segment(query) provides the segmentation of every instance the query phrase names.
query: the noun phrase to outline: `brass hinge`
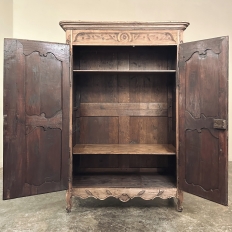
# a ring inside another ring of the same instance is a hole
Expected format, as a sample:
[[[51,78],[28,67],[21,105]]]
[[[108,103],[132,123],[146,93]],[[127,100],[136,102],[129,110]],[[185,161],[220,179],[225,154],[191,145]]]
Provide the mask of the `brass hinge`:
[[[214,119],[213,122],[213,128],[218,129],[226,130],[227,128],[227,121],[223,119]]]

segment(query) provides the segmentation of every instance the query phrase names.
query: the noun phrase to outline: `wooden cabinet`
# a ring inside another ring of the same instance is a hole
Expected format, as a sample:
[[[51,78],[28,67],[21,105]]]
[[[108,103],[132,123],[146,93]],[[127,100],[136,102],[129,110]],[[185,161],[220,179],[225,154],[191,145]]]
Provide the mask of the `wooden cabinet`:
[[[71,199],[73,195],[82,198],[92,197],[103,200],[109,197],[114,197],[125,202],[133,198],[138,197],[149,200],[159,197],[164,199],[177,198],[177,209],[182,212],[183,191],[226,205],[228,200],[228,178],[227,174],[228,146],[227,137],[228,107],[228,37],[224,37],[188,43],[182,42],[183,32],[189,24],[184,22],[150,23],[104,22],[74,22],[64,21],[59,23],[66,32],[67,45],[62,44],[10,39],[5,39],[4,88],[4,188],[3,198],[7,199],[67,189],[67,211],[71,211]]]

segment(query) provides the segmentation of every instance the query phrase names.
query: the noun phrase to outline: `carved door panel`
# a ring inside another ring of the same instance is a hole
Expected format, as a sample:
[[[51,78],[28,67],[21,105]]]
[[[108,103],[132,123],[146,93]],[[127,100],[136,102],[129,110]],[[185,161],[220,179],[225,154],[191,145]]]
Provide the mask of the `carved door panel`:
[[[228,107],[228,36],[218,38],[188,43],[180,45],[179,64],[179,135],[180,142],[179,153],[179,188],[185,191],[207,199],[224,205],[228,205],[228,148],[227,135]]]
[[[71,84],[69,77],[69,46],[65,44],[60,44],[32,41],[25,40],[5,39],[4,50],[4,138],[3,177],[3,198],[7,199],[44,193],[66,189],[68,184],[69,135],[70,90]]]

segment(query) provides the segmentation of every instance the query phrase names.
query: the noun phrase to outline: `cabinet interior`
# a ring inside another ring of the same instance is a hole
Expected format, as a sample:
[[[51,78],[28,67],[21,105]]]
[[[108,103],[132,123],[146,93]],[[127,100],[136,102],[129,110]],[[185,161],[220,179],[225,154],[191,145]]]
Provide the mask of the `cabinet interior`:
[[[176,137],[176,114],[175,110],[176,100],[175,86],[177,46],[171,46],[90,46],[73,46],[73,176],[73,185],[88,185],[101,187],[103,182],[107,183],[114,179],[113,185],[123,187],[125,180],[133,179],[135,183],[146,183],[150,187],[149,181],[160,175],[165,176],[172,176],[165,181],[175,183],[176,169],[176,153],[175,149]]]

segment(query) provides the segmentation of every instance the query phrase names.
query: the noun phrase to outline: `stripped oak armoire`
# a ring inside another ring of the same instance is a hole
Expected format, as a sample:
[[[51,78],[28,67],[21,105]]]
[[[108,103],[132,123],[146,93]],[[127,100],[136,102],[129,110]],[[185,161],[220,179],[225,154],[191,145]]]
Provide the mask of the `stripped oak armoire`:
[[[71,211],[71,196],[83,198],[92,197],[103,200],[109,197],[114,197],[124,202],[137,197],[149,200],[159,197],[164,199],[177,198],[177,210],[182,212],[183,192],[184,191],[227,206],[228,196],[228,127],[228,37],[223,37],[187,43],[183,43],[183,32],[190,23],[184,22],[102,22],[61,21],[60,26],[66,31],[66,44],[13,39],[5,39],[4,56],[4,175],[3,198],[8,199],[67,189],[67,212]]]

